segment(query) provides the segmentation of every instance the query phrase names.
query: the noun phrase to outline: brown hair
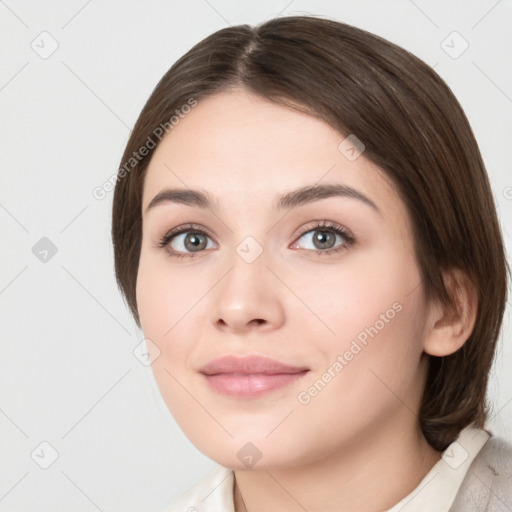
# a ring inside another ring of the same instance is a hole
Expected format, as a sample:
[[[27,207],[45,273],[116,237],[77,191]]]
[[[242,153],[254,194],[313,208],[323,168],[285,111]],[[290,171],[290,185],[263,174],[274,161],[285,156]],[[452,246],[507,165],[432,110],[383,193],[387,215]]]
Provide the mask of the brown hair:
[[[184,106],[216,92],[243,87],[271,101],[301,109],[322,119],[345,136],[353,134],[365,144],[365,157],[377,164],[391,180],[406,206],[412,221],[415,252],[422,274],[425,297],[455,307],[456,297],[445,289],[441,271],[458,268],[469,277],[478,294],[478,314],[473,332],[461,349],[446,357],[429,357],[429,367],[419,418],[423,434],[433,447],[442,451],[456,438],[461,429],[470,424],[483,428],[487,416],[486,387],[506,304],[508,267],[491,189],[479,149],[468,121],[459,103],[445,82],[425,63],[407,51],[371,33],[333,20],[310,16],[294,16],[272,19],[257,26],[241,25],[219,30],[198,43],[176,62],[162,78],[147,101],[130,136],[118,174],[113,203],[112,232],[117,282],[140,328],[136,299],[136,284],[142,232],[142,196],[145,173],[154,148],[132,162],[128,171],[125,164],[154,138],[157,126],[169,126],[169,119]]]

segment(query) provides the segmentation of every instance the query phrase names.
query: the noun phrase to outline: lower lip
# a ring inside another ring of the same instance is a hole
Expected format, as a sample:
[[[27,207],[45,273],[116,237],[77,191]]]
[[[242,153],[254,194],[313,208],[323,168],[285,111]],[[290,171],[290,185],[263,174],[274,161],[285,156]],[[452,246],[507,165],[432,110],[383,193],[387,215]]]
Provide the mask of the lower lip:
[[[308,372],[307,370],[299,373],[269,374],[253,374],[249,375],[231,374],[226,374],[204,375],[210,386],[218,393],[229,396],[249,398],[252,397],[258,397],[289,385],[304,376]]]

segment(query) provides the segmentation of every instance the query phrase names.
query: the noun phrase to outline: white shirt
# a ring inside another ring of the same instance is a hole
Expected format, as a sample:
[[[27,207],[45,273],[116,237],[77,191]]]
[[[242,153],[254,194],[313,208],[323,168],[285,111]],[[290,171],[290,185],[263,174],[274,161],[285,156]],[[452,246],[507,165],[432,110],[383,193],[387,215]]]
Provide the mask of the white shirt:
[[[448,512],[471,464],[478,453],[490,437],[489,433],[482,429],[469,426],[462,430],[456,440],[446,448],[441,458],[432,468],[413,491],[386,512]],[[233,470],[219,465],[178,498],[165,512],[234,512],[233,491],[235,480]]]

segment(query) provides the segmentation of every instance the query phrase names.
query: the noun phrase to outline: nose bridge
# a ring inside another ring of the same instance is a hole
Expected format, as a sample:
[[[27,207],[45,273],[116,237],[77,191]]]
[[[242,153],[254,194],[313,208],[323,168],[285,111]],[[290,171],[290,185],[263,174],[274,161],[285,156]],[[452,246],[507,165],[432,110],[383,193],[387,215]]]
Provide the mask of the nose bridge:
[[[267,267],[269,263],[267,252],[259,242],[252,236],[246,236],[234,249],[234,251],[228,259],[229,270],[216,287],[216,291],[212,299],[212,322],[218,326],[235,330],[246,330],[252,325],[263,325],[277,327],[284,321],[284,311],[277,283],[271,283],[275,278]]]

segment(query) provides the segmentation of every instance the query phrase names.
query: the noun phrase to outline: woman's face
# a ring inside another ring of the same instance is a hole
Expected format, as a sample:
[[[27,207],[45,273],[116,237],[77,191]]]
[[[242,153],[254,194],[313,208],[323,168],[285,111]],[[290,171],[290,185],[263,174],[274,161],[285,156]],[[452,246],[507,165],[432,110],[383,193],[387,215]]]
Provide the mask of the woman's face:
[[[137,283],[137,300],[143,332],[161,351],[151,366],[164,400],[187,437],[207,456],[225,466],[236,468],[270,468],[309,463],[360,443],[368,443],[371,436],[417,428],[417,416],[426,369],[422,360],[426,311],[420,273],[413,251],[411,230],[404,204],[375,165],[358,152],[363,148],[312,116],[267,101],[242,90],[203,98],[158,145],[148,168],[143,195],[143,236]],[[194,193],[207,195],[212,205],[201,204]],[[253,356],[275,359],[274,363],[245,359]],[[317,192],[293,192],[306,187],[320,187]],[[354,190],[351,196],[343,193],[343,186]],[[184,231],[165,238],[174,228]],[[214,363],[227,355],[233,358]]]

